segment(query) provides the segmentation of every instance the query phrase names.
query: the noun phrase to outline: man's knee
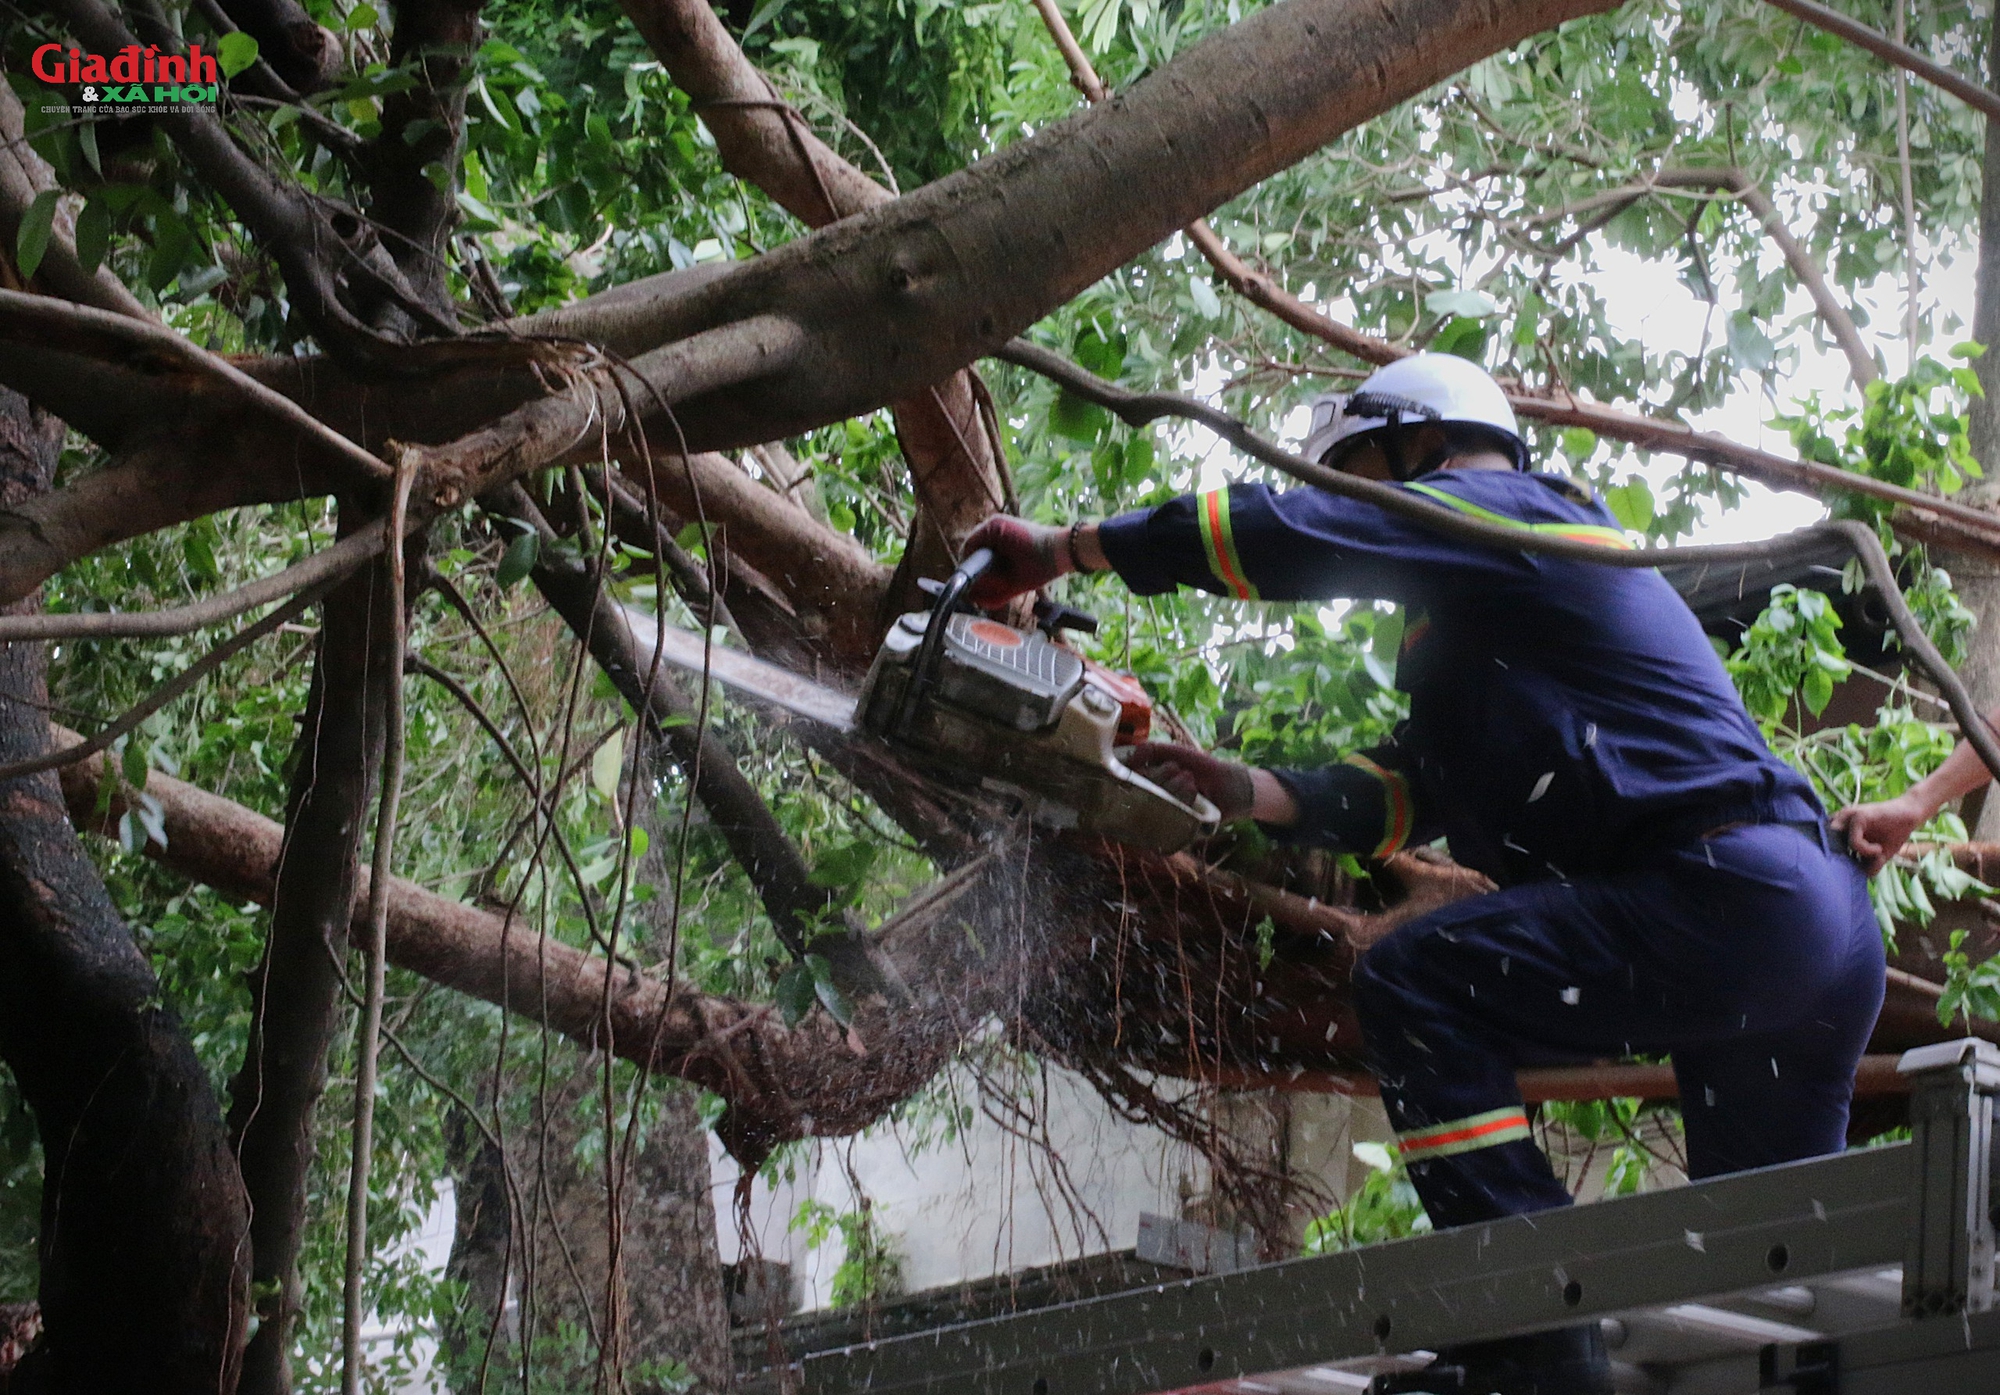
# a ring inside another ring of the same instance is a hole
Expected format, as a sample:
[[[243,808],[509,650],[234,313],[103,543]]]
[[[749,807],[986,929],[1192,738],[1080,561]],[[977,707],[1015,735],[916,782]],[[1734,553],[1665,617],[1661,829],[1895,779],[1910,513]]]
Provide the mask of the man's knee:
[[[1366,1031],[1372,1023],[1392,1022],[1406,1016],[1411,1003],[1420,996],[1414,985],[1413,962],[1416,947],[1408,926],[1369,947],[1359,959],[1352,973],[1355,1010]]]

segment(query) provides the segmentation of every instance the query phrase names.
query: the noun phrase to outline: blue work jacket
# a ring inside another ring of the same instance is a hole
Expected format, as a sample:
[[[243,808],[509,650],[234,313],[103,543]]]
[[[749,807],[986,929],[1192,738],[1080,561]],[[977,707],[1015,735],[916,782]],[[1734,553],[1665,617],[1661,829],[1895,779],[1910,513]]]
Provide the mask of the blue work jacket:
[[[1133,592],[1158,595],[1182,584],[1248,600],[1387,599],[1408,608],[1396,684],[1410,696],[1410,714],[1388,745],[1321,770],[1277,772],[1302,804],[1295,838],[1377,856],[1443,835],[1455,859],[1505,884],[1603,875],[1651,851],[1736,822],[1819,822],[1825,814],[1805,779],[1771,753],[1696,619],[1676,592],[1653,569],[1609,566],[1454,539],[1416,520],[1320,490],[1240,484],[1112,518],[1099,528],[1106,558]],[[1458,470],[1437,472],[1402,487],[1465,515],[1622,548],[1629,546],[1603,505],[1554,475]]]

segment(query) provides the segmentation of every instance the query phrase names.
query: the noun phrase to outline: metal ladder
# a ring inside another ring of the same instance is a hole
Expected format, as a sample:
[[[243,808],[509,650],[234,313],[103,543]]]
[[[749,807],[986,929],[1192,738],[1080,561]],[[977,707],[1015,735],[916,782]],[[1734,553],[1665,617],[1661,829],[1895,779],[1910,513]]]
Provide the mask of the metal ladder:
[[[807,1355],[800,1372],[808,1395],[1134,1395],[1198,1389],[1217,1395],[1335,1395],[1364,1388],[1371,1371],[1420,1364],[1414,1353],[1596,1319],[1603,1322],[1622,1391],[1672,1395],[2000,1395],[2000,1311],[1996,1311],[1995,1099],[2000,1097],[2000,1047],[1970,1039],[1907,1052],[1898,1068],[1913,1078],[1911,1141],[1733,1175],[1666,1190],[1204,1278],[1194,1278]]]

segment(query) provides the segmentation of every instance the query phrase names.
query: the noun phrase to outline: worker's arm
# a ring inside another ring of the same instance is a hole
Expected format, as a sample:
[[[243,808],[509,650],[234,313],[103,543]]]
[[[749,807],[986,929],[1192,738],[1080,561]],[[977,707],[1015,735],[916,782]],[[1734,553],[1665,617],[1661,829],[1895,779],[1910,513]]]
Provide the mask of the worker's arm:
[[[1969,742],[1961,741],[1941,767],[1896,797],[1885,801],[1847,806],[1833,816],[1832,827],[1847,837],[1848,845],[1870,875],[1875,874],[1899,852],[1918,827],[1928,822],[1944,805],[1987,784],[1991,776],[1978,753]],[[1990,729],[2000,725],[2000,707],[1983,717]]]
[[[1050,526],[1002,516],[990,519],[971,535],[966,546],[991,548],[995,563],[973,588],[973,603],[990,607],[1074,571],[1114,570],[1135,594],[1162,594],[1184,584],[1239,599],[1295,600],[1346,597],[1409,600],[1419,584],[1452,588],[1521,574],[1531,566],[1519,552],[1465,545],[1419,523],[1369,504],[1309,488],[1275,492],[1260,484],[1241,484],[1180,498],[1100,522]]]
[[[1411,843],[1420,823],[1411,787],[1396,765],[1400,757],[1393,747],[1352,755],[1339,764],[1323,768],[1267,770],[1224,760],[1194,749],[1162,742],[1139,745],[1124,759],[1131,768],[1186,801],[1201,793],[1217,806],[1225,823],[1251,817],[1284,841],[1332,848],[1368,857],[1386,857]]]

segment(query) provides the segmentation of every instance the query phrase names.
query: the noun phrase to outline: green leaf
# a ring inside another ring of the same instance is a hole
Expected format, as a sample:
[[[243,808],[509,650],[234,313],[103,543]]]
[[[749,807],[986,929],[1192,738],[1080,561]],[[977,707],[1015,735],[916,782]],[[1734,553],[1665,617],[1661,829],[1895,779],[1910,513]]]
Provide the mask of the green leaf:
[[[86,274],[93,274],[102,263],[108,249],[112,230],[111,213],[107,203],[93,197],[84,206],[77,216],[75,232],[75,247],[79,263]]]
[[[136,789],[143,790],[146,786],[150,767],[146,749],[142,743],[136,740],[127,740],[120,759],[121,769],[127,783]]]
[[[818,1000],[833,1019],[843,1027],[851,1026],[853,1018],[853,1009],[845,995],[831,982],[815,977],[813,987]]]
[[[76,130],[78,146],[91,170],[101,179],[103,173],[95,126],[95,122],[86,120]]]
[[[745,28],[741,37],[746,41],[753,35],[776,19],[790,4],[792,0],[761,0]]]
[[[54,216],[59,195],[57,190],[45,190],[37,194],[24,214],[18,228],[16,254],[18,270],[23,280],[32,278],[44,257],[52,234]]]
[[[228,279],[228,270],[217,263],[186,273],[181,276],[177,292],[178,298],[184,301],[190,301],[211,290]]]
[[[1635,477],[1623,484],[1607,487],[1602,492],[1605,503],[1619,523],[1628,530],[1644,533],[1651,526],[1656,515],[1656,502],[1648,482],[1642,477]]]
[[[1207,276],[1199,273],[1190,276],[1189,287],[1190,293],[1198,312],[1205,317],[1211,319],[1218,318],[1222,311],[1221,302]]]
[[[503,590],[511,588],[531,572],[539,559],[539,535],[534,532],[524,532],[509,544],[495,572],[495,582]]]
[[[217,44],[216,53],[223,75],[233,78],[256,63],[260,55],[258,41],[247,33],[237,31],[222,35]]]
[[[817,985],[813,974],[804,963],[793,966],[778,978],[774,986],[774,999],[787,1026],[795,1027],[810,1010],[817,995]]]
[[[1433,351],[1452,354],[1477,362],[1483,353],[1487,337],[1487,329],[1480,319],[1460,316],[1452,319],[1437,333],[1430,346]]]
[[[593,755],[591,763],[591,781],[594,788],[605,800],[616,802],[624,761],[624,733],[620,731],[615,733],[601,745]]]
[[[817,885],[836,888],[857,888],[866,880],[881,850],[879,844],[858,839],[832,849],[818,858],[811,874],[811,881]]]
[[[1108,425],[1111,419],[1106,410],[1063,389],[1049,411],[1049,426],[1052,431],[1063,438],[1087,444],[1095,442],[1100,431]]]
[[[1596,452],[1598,441],[1596,433],[1586,428],[1564,428],[1560,434],[1559,439],[1561,451],[1572,463],[1580,465],[1588,461]]]
[[[379,21],[379,13],[373,5],[366,3],[359,4],[348,14],[345,26],[350,33],[366,28],[374,27]]]
[[[1425,299],[1425,308],[1434,315],[1479,320],[1494,314],[1498,307],[1492,299],[1479,290],[1444,290],[1431,293]]]

